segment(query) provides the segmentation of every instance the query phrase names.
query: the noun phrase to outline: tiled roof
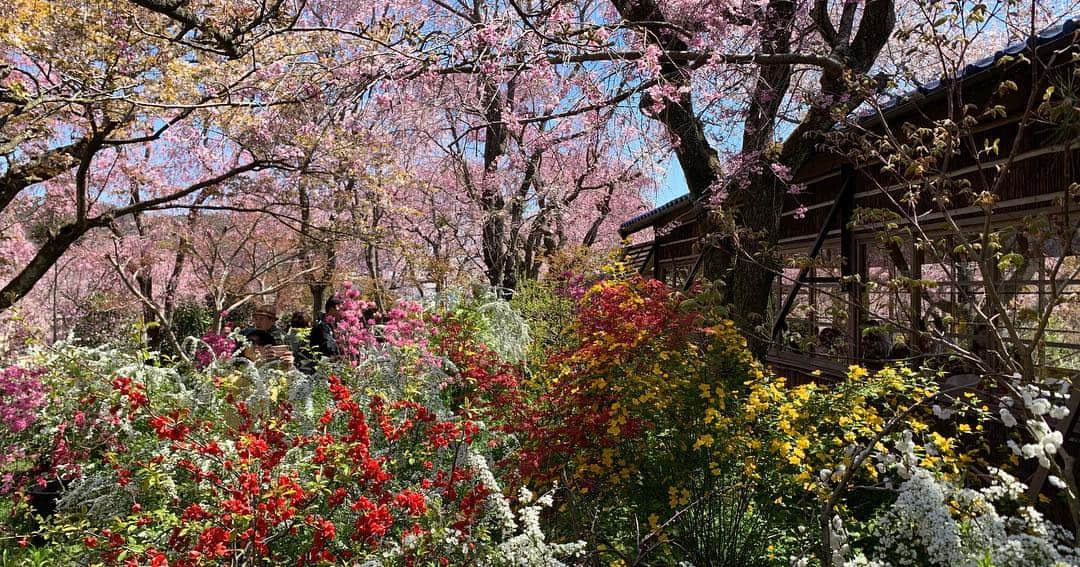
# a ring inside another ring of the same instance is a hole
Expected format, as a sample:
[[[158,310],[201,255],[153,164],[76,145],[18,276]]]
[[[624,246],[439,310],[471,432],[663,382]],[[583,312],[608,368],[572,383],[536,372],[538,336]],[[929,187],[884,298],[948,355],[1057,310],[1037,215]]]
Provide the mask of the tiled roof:
[[[966,81],[990,69],[1005,56],[1016,56],[1031,47],[1037,48],[1064,38],[1080,29],[1080,15],[1065,19],[1062,23],[1042,30],[1026,41],[1015,42],[989,56],[967,65],[952,78],[944,80],[935,80],[919,86],[901,95],[891,97],[880,109],[885,113],[898,110],[903,103],[910,101],[918,96],[925,97],[945,89],[950,81]],[[691,194],[685,194],[652,210],[636,216],[620,225],[619,232],[624,237],[652,225],[660,217],[676,209],[689,208],[694,203]]]
[[[892,97],[882,105],[881,110],[885,113],[894,110],[906,101],[912,100],[920,95],[924,97],[945,89],[951,81],[967,81],[980,74],[991,69],[1005,56],[1015,56],[1027,50],[1029,46],[1037,48],[1062,39],[1071,35],[1080,28],[1080,16],[1073,16],[1056,25],[1045,29],[1037,33],[1026,41],[1017,41],[998,51],[993,54],[969,64],[960,69],[955,76],[945,80],[934,80],[919,86],[903,94]]]
[[[621,224],[619,230],[620,234],[624,236],[631,234],[649,226],[655,219],[668,212],[690,206],[693,200],[692,195],[687,193],[664,204],[656,208],[636,216]]]

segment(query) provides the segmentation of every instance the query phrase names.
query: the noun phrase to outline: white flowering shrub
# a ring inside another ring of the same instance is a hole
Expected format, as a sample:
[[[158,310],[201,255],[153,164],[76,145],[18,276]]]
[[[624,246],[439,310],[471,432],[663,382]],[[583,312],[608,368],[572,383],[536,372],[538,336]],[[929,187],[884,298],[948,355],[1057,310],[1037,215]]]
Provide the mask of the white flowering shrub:
[[[978,490],[961,487],[943,480],[931,471],[916,466],[906,470],[907,479],[900,484],[896,501],[878,514],[865,528],[869,537],[859,551],[845,562],[845,566],[924,565],[957,567],[970,566],[1059,566],[1080,564],[1080,550],[1072,546],[1069,534],[1062,528],[1048,521],[1032,507],[1017,502],[1027,488],[1015,478],[1001,470],[991,469],[994,478],[989,486]]]
[[[469,466],[476,472],[478,481],[489,490],[488,503],[491,515],[498,520],[505,539],[495,542],[493,551],[483,564],[492,567],[563,567],[562,558],[579,556],[584,550],[586,545],[583,541],[561,544],[548,542],[540,525],[540,515],[543,509],[552,506],[554,496],[549,492],[535,499],[527,489],[522,488],[518,501],[524,505],[515,517],[509,501],[503,494],[483,455],[470,452],[468,459]]]

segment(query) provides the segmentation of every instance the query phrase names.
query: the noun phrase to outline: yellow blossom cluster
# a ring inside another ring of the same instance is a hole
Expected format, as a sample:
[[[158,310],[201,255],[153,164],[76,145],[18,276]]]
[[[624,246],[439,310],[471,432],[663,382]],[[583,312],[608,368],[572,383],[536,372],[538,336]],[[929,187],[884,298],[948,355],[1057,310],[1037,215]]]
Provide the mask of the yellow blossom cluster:
[[[701,315],[671,322],[681,316],[669,297],[661,301],[643,285],[632,280],[599,283],[587,292],[586,303],[607,304],[614,314],[596,324],[575,323],[578,344],[563,356],[554,356],[537,381],[551,397],[577,404],[572,413],[561,414],[565,422],[597,424],[586,432],[587,444],[567,460],[560,477],[593,502],[609,502],[607,510],[629,507],[628,493],[642,496],[632,506],[638,518],[648,518],[653,530],[722,486],[752,491],[763,496],[757,503],[811,513],[845,475],[856,475],[858,484],[875,484],[886,470],[882,462],[869,458],[854,462],[869,446],[881,453],[889,452],[900,434],[910,429],[915,453],[925,466],[945,474],[959,474],[971,458],[958,449],[965,445],[933,424],[933,415],[925,403],[938,392],[934,376],[905,368],[869,369],[853,365],[839,383],[792,384],[755,360],[734,323],[725,319],[706,325]],[[981,427],[956,427],[956,434],[971,434]],[[638,315],[662,313],[654,319]]]

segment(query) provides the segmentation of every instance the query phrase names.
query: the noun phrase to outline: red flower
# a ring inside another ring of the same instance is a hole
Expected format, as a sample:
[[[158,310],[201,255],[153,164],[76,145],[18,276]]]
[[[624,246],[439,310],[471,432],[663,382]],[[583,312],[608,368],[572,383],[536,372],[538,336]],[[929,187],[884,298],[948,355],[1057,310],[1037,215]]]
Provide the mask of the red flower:
[[[169,563],[165,554],[158,551],[151,551],[151,560],[150,567],[169,567]]]
[[[203,509],[198,503],[189,506],[185,509],[182,515],[182,519],[186,521],[196,521],[205,519],[210,517],[210,514]]]
[[[406,510],[410,516],[418,516],[424,514],[426,510],[426,499],[422,493],[410,490],[405,490],[396,495],[394,499],[395,505]]]

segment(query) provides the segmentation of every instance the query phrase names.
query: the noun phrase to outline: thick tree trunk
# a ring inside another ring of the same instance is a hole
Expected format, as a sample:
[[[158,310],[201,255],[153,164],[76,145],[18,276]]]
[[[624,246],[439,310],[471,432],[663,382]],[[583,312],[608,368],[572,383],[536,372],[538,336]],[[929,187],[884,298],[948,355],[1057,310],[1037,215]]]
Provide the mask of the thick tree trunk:
[[[712,215],[704,214],[699,218],[707,246],[703,250],[703,277],[726,283],[726,300],[732,307],[732,316],[749,339],[751,350],[760,358],[768,349],[768,334],[759,330],[768,307],[770,288],[781,261],[775,250],[786,188],[766,166],[761,174],[751,176],[746,187],[726,187],[731,195],[723,205],[726,227],[717,226]],[[791,65],[776,59],[776,63],[759,65],[744,131],[742,151],[756,153],[766,163],[780,163],[794,172],[806,161],[820,135],[835,124],[831,107],[813,107],[777,152],[772,149],[779,110],[788,89],[792,72]],[[839,29],[832,24],[827,0],[816,0],[812,16],[836,66],[822,69],[821,87],[824,99],[839,100],[838,95],[849,91],[836,67],[851,69],[855,78],[869,71],[889,36],[895,22],[895,7],[892,0],[868,0],[863,4],[857,32],[853,35],[854,17],[861,4],[850,2],[844,6]],[[674,149],[691,193],[697,200],[709,194],[721,177],[719,160],[687,93],[655,115],[676,142]],[[687,45],[672,30],[655,0],[611,0],[624,19],[645,35],[646,39],[666,52],[687,51]],[[770,0],[765,8],[758,54],[789,54],[795,5],[791,0]],[[661,57],[661,77],[674,87],[689,87],[691,69],[685,64]],[[860,101],[857,95],[849,100],[850,109]],[[643,109],[651,103],[647,96],[642,99]],[[717,235],[728,245],[716,246]]]
[[[760,358],[765,356],[769,347],[770,332],[761,328],[767,312],[771,286],[775,275],[781,268],[782,259],[775,250],[786,189],[769,167],[762,167],[761,172],[750,175],[749,183],[740,190],[732,190],[730,208],[741,246],[732,256],[712,254],[706,256],[705,272],[711,273],[730,268],[727,298],[729,303],[734,306],[733,315],[735,322],[746,335],[751,352]],[[744,127],[742,149],[744,154],[755,155],[764,163],[769,162],[768,152],[774,141],[777,116],[790,85],[792,65],[771,65],[759,67]],[[767,54],[789,53],[795,5],[789,0],[772,0],[767,6],[761,33],[761,52]]]
[[[320,283],[312,283],[308,285],[309,291],[312,297],[312,320],[315,320],[323,310],[325,303],[327,286]]]
[[[506,203],[500,188],[493,182],[498,166],[498,160],[505,151],[507,134],[506,126],[502,121],[502,109],[503,101],[498,84],[486,80],[483,86],[482,99],[486,119],[484,153],[484,175],[481,180],[480,195],[480,204],[484,215],[482,231],[482,246],[483,258],[490,284],[500,290],[500,295],[507,294],[515,287],[513,253],[507,246],[507,218]]]

